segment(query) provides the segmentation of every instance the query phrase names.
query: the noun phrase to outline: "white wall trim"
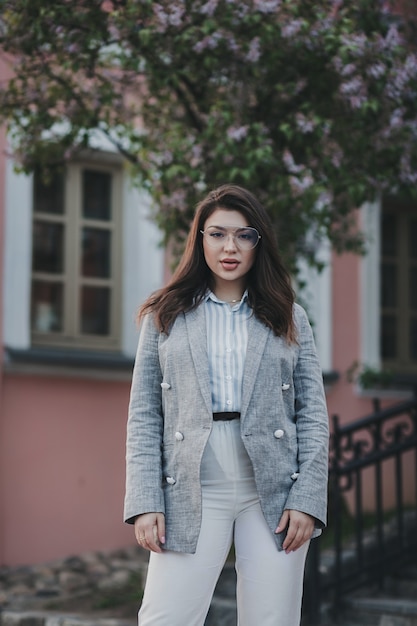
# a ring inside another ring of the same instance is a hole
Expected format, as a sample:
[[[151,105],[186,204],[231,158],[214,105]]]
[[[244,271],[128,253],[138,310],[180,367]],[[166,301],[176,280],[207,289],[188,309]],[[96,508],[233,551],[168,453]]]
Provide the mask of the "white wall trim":
[[[313,326],[313,330],[317,349],[322,369],[325,373],[332,371],[333,364],[332,359],[332,350],[333,346],[332,339],[333,327],[332,318],[332,282],[331,249],[329,242],[324,242],[317,254],[317,259],[325,265],[321,272],[309,267],[305,261],[300,261],[298,265],[300,274],[300,279],[305,282],[305,287],[300,294],[300,301],[306,307],[309,318]]]
[[[137,327],[135,319],[138,308],[150,293],[162,286],[164,273],[164,250],[159,246],[163,236],[151,218],[151,200],[148,194],[134,187],[130,179],[126,175],[124,184],[123,249],[122,269],[123,291],[122,332],[122,352],[128,356],[134,356],[136,351],[137,337]]]
[[[32,247],[32,177],[23,174],[19,174],[15,171],[13,162],[10,158],[6,158],[5,195],[5,229],[4,252],[4,278],[3,297],[4,331],[3,335],[5,345],[18,349],[28,349],[30,345],[30,306]]]
[[[361,351],[361,364],[377,369],[381,368],[380,343],[380,235],[381,211],[381,200],[371,203],[367,203],[361,208],[362,227],[367,240],[367,253],[361,260],[360,282],[361,296],[360,301],[361,311],[360,309],[361,333],[360,341]]]

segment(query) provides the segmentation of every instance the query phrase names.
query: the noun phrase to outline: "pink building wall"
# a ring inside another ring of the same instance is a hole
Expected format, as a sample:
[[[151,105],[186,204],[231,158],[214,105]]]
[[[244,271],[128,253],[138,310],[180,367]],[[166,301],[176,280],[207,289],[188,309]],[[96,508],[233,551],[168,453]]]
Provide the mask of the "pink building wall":
[[[346,373],[355,361],[360,360],[360,318],[359,281],[360,259],[356,255],[350,254],[338,255],[334,254],[332,260],[332,307],[333,327],[332,331],[333,353],[333,369],[339,373],[340,377],[328,394],[328,406],[330,415],[339,414],[342,423],[361,417],[371,411],[370,402],[356,396],[352,384],[348,383]]]
[[[3,382],[3,424],[0,450],[3,476],[2,503],[3,526],[1,539],[3,563],[9,565],[40,562],[92,550],[107,550],[129,545],[134,541],[132,528],[122,523],[124,479],[125,429],[129,388],[128,383],[7,374]]]
[[[3,535],[3,517],[1,513],[4,509],[5,504],[3,499],[4,469],[3,465],[2,444],[4,440],[3,431],[3,417],[4,413],[3,404],[3,377],[2,373],[3,353],[3,307],[0,305],[0,566],[4,561],[3,550],[4,546]],[[3,294],[3,278],[4,274],[3,265],[3,256],[1,252],[4,246],[4,193],[0,193],[0,294]],[[0,127],[0,191],[4,190],[5,184],[4,159],[2,159],[5,149],[5,135],[4,130]]]

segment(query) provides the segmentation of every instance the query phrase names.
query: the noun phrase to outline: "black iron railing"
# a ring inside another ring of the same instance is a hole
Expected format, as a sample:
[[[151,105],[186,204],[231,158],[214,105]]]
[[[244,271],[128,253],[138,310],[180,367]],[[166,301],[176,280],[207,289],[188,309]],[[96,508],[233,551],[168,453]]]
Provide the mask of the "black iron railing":
[[[324,538],[312,542],[307,566],[305,592],[305,612],[308,616],[306,622],[310,626],[320,623],[321,605],[324,601],[337,614],[343,604],[344,595],[364,585],[382,584],[387,573],[392,574],[396,567],[412,560],[417,561],[417,396],[389,408],[381,409],[378,399],[374,401],[374,413],[353,423],[341,426],[338,417],[334,416],[330,450],[329,514],[329,527]]]

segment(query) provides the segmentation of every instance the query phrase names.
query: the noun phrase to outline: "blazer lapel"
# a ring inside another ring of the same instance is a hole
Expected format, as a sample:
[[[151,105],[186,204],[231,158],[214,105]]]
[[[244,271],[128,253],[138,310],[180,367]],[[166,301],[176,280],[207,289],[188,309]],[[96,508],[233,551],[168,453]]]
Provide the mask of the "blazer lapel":
[[[208,411],[212,413],[212,404],[206,333],[205,307],[201,305],[184,315],[191,352],[198,384]],[[250,401],[258,371],[265,348],[266,342],[272,331],[259,321],[252,314],[248,321],[248,343],[242,385],[242,391],[241,414],[244,415],[248,407]]]
[[[199,384],[202,395],[207,408],[210,414],[212,413],[212,404],[210,378],[208,356],[207,348],[206,331],[205,307],[201,303],[197,308],[185,314],[185,321],[188,334],[189,343],[196,374],[197,382]]]
[[[242,417],[246,413],[252,394],[255,381],[265,348],[266,342],[272,331],[258,320],[256,319],[255,315],[251,315],[248,322],[248,343],[242,385],[242,392],[241,411]]]

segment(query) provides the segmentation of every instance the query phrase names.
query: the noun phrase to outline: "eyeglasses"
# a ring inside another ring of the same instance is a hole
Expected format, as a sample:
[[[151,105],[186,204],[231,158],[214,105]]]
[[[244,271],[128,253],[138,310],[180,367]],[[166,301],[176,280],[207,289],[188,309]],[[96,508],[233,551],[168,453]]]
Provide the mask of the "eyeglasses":
[[[232,236],[236,246],[242,250],[250,250],[256,247],[261,237],[256,229],[251,227],[229,227],[229,228],[214,226],[210,226],[205,231],[201,230],[200,231],[204,237],[206,242],[210,247],[218,249],[222,248],[226,243],[230,235]]]

